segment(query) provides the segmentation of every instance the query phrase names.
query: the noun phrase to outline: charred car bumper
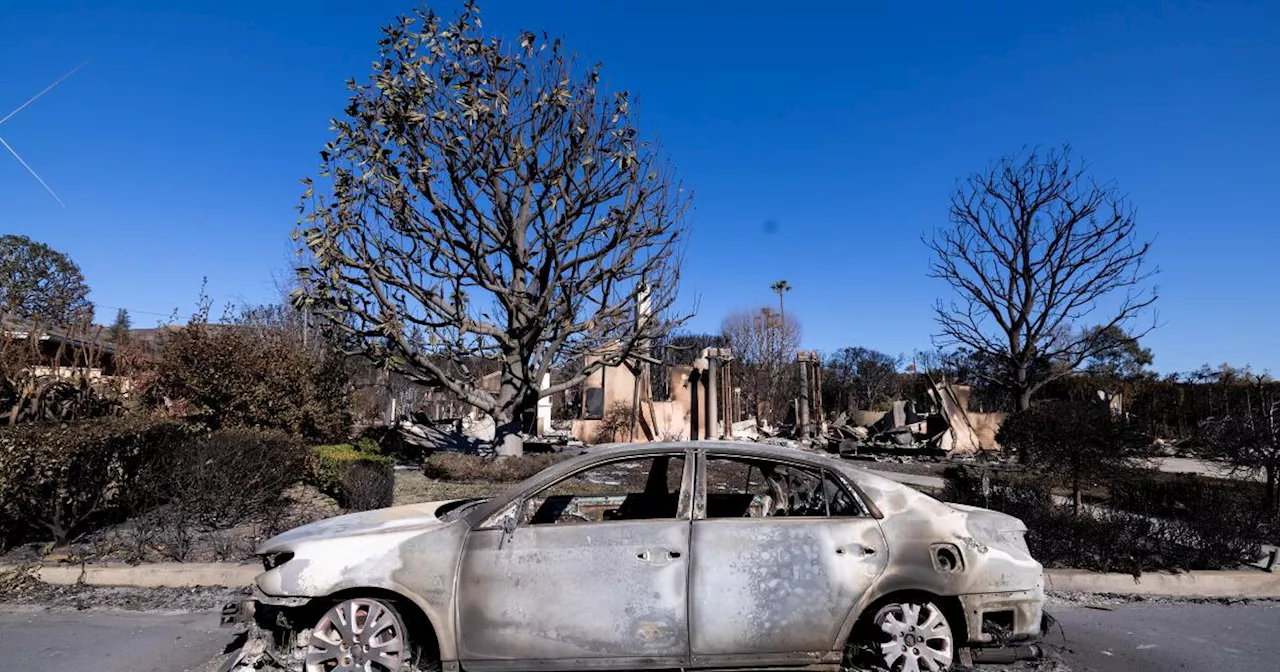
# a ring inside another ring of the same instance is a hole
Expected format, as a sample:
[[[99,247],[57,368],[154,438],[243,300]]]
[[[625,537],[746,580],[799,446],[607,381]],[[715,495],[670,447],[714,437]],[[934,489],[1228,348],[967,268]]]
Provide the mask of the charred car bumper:
[[[965,613],[966,627],[970,642],[979,645],[1001,645],[1038,640],[1042,631],[1044,594],[1042,584],[1030,590],[968,594],[957,596]]]

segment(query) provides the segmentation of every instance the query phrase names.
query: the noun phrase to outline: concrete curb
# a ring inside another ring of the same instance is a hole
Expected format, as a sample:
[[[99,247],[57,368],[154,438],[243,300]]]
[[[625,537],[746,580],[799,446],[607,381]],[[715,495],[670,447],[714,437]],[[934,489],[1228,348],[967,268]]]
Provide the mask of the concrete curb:
[[[1162,573],[1144,573],[1137,578],[1130,574],[1102,573],[1068,569],[1068,570],[1045,570],[1045,586],[1048,591],[1140,596],[1198,598],[1280,598],[1280,574],[1254,570],[1197,571],[1176,574]]]
[[[247,587],[251,584],[255,576],[263,571],[260,564],[202,563],[151,563],[133,566],[129,565],[61,565],[43,565],[37,572],[37,578],[43,582],[55,585],[74,585],[81,582],[87,585],[149,588],[174,587]],[[11,566],[0,566],[0,572],[16,568]]]
[[[1145,573],[1136,578],[1130,574],[1102,573],[1068,569],[1044,571],[1046,590],[1058,592],[1197,598],[1280,598],[1280,574],[1253,570],[1227,571],[1199,571],[1176,574],[1160,573]],[[256,564],[206,563],[155,563],[139,565],[87,565],[83,569],[77,565],[45,565],[38,570],[38,579],[56,585],[73,585],[83,581],[85,585],[151,588],[156,587],[248,587],[263,568]],[[0,566],[0,572],[14,567]]]

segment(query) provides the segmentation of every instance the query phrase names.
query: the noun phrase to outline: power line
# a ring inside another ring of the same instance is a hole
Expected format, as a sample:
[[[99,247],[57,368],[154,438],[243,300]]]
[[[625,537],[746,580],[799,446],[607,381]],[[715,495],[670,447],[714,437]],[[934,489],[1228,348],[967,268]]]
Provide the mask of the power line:
[[[137,314],[164,317],[172,317],[174,312],[166,313],[161,313],[135,309],[124,307],[110,306],[95,304],[95,308],[100,308],[110,310],[124,310],[131,314]]]

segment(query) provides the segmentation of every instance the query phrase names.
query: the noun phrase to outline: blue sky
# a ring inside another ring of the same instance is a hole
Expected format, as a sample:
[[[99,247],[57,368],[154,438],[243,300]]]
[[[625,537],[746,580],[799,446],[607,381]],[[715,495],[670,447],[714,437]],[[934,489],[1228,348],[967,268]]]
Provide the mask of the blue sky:
[[[572,49],[604,64],[608,83],[639,95],[644,133],[660,139],[696,199],[683,295],[699,302],[693,330],[716,330],[724,313],[776,300],[769,283],[785,277],[793,286],[786,307],[803,321],[805,347],[826,350],[857,344],[897,353],[927,347],[933,327],[930,305],[947,290],[924,276],[929,258],[919,236],[946,221],[947,201],[959,178],[1027,145],[1071,142],[1100,179],[1113,180],[1138,208],[1138,229],[1155,240],[1161,327],[1146,339],[1162,372],[1224,362],[1280,371],[1279,232],[1273,197],[1280,182],[1280,2],[1148,3],[653,2],[496,0],[485,4],[485,29],[511,35],[526,28],[563,35]],[[0,132],[67,202],[63,209],[8,155],[0,155],[0,230],[28,234],[70,254],[83,268],[103,321],[123,305],[143,327],[179,308],[189,313],[204,275],[215,300],[256,302],[274,298],[273,278],[287,269],[300,178],[313,172],[329,118],[342,111],[347,77],[367,77],[380,25],[413,4],[399,1],[59,2],[55,0],[6,0],[0,8],[0,116],[83,60],[90,65],[0,128]],[[449,14],[456,3],[434,4]]]

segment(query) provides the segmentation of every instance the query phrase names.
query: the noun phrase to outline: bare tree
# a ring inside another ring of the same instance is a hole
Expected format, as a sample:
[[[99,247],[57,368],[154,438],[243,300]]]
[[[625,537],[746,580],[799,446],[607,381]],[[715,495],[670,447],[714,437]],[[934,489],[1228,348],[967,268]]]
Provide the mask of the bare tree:
[[[1105,405],[1092,402],[1058,402],[1039,402],[1029,410],[1015,414],[1002,424],[996,436],[997,442],[1007,450],[1017,453],[1035,472],[1060,482],[1072,491],[1073,513],[1079,515],[1083,509],[1083,492],[1091,485],[1123,473],[1129,468],[1145,466],[1142,454],[1150,443],[1131,425],[1115,417]]]
[[[722,320],[722,332],[734,354],[740,376],[747,381],[748,403],[754,403],[758,420],[770,416],[777,421],[792,394],[790,363],[794,361],[801,336],[800,325],[794,316],[784,317],[767,306],[754,310],[731,313]]]
[[[444,388],[496,420],[498,455],[520,455],[519,420],[542,397],[577,386],[600,367],[618,364],[683,320],[672,315],[688,197],[656,148],[641,139],[628,92],[606,93],[599,64],[582,68],[558,41],[526,31],[515,42],[482,35],[477,3],[469,1],[457,19],[446,21],[424,8],[387,26],[370,82],[348,84],[353,94],[344,117],[334,121],[335,138],[324,148],[318,181],[308,183],[297,234],[311,257],[300,271],[299,305],[346,338],[351,348],[417,382]],[[603,357],[540,391],[541,378],[561,363],[591,351]],[[500,361],[498,391],[486,390],[469,364],[479,357]]]
[[[51,329],[37,322],[26,322],[0,312],[0,423],[12,425],[30,422],[62,422],[116,413],[119,400],[99,379],[106,349],[101,327],[94,325],[86,319],[77,324]]]
[[[845,347],[825,357],[824,382],[828,383],[828,389],[833,398],[824,404],[830,409],[853,410],[857,409],[874,410],[877,403],[889,400],[900,385],[898,369],[902,366],[903,360],[901,356],[896,357],[871,349],[860,347]]]
[[[1085,360],[1124,344],[1111,337],[1119,332],[1134,340],[1150,331],[1129,326],[1156,300],[1155,290],[1144,287],[1155,271],[1145,265],[1150,243],[1136,240],[1134,210],[1112,186],[1096,183],[1067,148],[1004,158],[986,172],[974,173],[958,188],[950,203],[950,225],[924,241],[935,254],[929,276],[945,280],[956,292],[958,298],[936,304],[936,318],[942,330],[935,338],[939,345],[962,347],[990,359],[996,366],[983,375],[1012,393],[1023,411],[1040,387],[1077,369]]]
[[[1254,375],[1244,407],[1224,416],[1206,421],[1205,431],[1212,457],[1228,465],[1237,477],[1264,476],[1266,505],[1268,511],[1276,511],[1280,504],[1280,383],[1276,383],[1264,375]]]

